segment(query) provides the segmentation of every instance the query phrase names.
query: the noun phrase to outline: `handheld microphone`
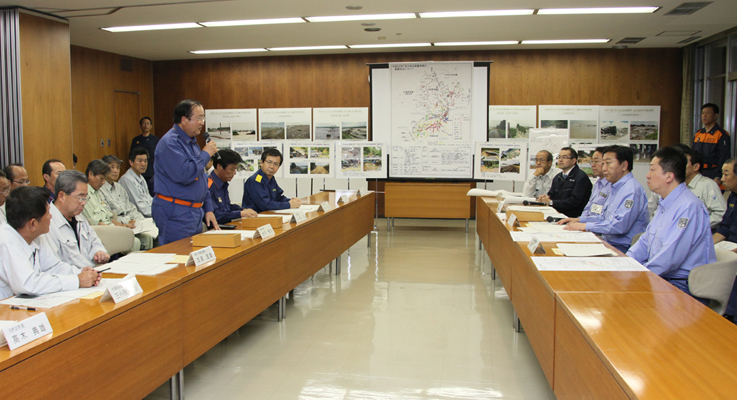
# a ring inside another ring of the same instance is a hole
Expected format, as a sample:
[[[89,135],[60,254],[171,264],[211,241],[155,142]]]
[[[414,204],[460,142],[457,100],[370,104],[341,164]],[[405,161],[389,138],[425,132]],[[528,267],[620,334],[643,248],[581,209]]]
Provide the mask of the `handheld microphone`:
[[[546,220],[551,223],[558,222],[564,219],[565,218],[557,218],[552,216],[548,216]]]
[[[206,140],[205,141],[206,144],[213,140],[212,139],[210,136],[209,132],[207,132],[206,130],[202,133],[202,137]],[[217,152],[212,156],[219,159],[220,157],[219,153]]]
[[[540,202],[524,200],[523,203],[523,205],[527,206],[530,205],[535,205],[544,206],[547,204]]]

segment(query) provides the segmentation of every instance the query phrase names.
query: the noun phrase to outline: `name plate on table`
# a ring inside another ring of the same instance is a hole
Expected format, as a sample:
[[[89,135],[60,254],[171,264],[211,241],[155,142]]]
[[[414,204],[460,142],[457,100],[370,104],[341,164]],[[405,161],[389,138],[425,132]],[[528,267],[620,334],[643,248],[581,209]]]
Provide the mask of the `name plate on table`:
[[[296,212],[292,214],[291,223],[299,223],[304,221],[307,220],[306,214],[303,212]]]
[[[531,253],[534,254],[537,250],[540,245],[540,239],[533,235],[527,246]]]
[[[356,192],[357,197],[362,197],[363,195],[368,194],[368,191],[365,189],[358,189],[357,194]]]
[[[320,204],[318,211],[328,212],[332,209],[332,207],[327,201]]]
[[[345,194],[339,197],[338,203],[346,203],[350,201],[350,199],[349,195]]]
[[[498,203],[497,212],[498,213],[502,213],[504,205],[504,202],[502,201]]]
[[[265,240],[275,235],[275,232],[270,224],[267,224],[257,228],[255,235],[254,233],[254,239],[259,237]]]
[[[191,252],[187,261],[186,266],[193,265],[193,264],[197,267],[208,262],[217,260],[212,246],[209,246],[202,249]]]
[[[114,286],[108,287],[100,299],[100,303],[108,299],[112,298],[116,304],[123,301],[131,298],[143,292],[143,291],[135,276],[131,276],[130,278],[124,278],[124,280]]]
[[[3,330],[3,334],[11,351],[17,348],[54,332],[44,311],[33,316],[6,327]]]
[[[507,226],[508,224],[509,228],[513,228],[516,222],[517,222],[517,218],[516,214],[510,214],[510,215],[507,221]]]

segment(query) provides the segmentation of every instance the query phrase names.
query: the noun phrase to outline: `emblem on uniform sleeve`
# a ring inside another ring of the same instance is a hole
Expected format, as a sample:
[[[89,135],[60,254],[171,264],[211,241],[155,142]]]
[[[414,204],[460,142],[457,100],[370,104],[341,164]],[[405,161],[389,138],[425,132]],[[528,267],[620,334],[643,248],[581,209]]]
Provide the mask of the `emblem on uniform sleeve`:
[[[624,208],[631,209],[633,207],[634,203],[634,201],[632,200],[626,200],[624,206],[626,207]]]
[[[683,229],[687,227],[689,220],[688,218],[680,218],[678,222],[678,227],[679,229]]]

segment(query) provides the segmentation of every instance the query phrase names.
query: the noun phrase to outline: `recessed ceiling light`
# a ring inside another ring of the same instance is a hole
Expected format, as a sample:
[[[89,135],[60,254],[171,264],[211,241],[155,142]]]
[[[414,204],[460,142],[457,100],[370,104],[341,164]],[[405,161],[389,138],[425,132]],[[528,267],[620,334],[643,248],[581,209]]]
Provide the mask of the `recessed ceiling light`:
[[[357,49],[372,48],[380,48],[403,47],[426,47],[432,45],[429,43],[397,43],[393,44],[377,44],[355,45],[348,45],[349,48]]]
[[[257,25],[278,24],[303,23],[307,23],[304,19],[300,18],[275,18],[273,19],[260,19],[242,20],[220,21],[201,22],[201,24],[207,27],[216,27],[239,26]]]
[[[479,41],[477,42],[437,42],[433,44],[436,46],[475,46],[480,45],[478,46],[489,45],[514,45],[519,43],[519,41]]]
[[[519,9],[517,10],[490,10],[468,11],[431,12],[419,13],[421,18],[441,18],[464,17],[498,16],[530,15],[534,14],[534,9]]]
[[[209,54],[232,53],[256,52],[268,51],[264,48],[252,48],[248,49],[232,49],[210,50],[201,50],[189,51],[189,53],[196,54]]]
[[[290,51],[311,50],[323,50],[342,49],[346,49],[346,45],[329,45],[327,46],[313,46],[291,47],[266,48],[270,51]]]
[[[346,6],[346,9],[351,10],[361,10],[363,7],[359,5],[354,5],[356,6]]]
[[[103,30],[116,33],[121,32],[147,31],[154,30],[186,29],[189,28],[201,28],[202,26],[196,23],[177,23],[173,24],[144,25],[134,26],[126,26],[112,27],[100,28]]]
[[[404,19],[415,19],[416,15],[413,13],[398,13],[396,14],[381,14],[359,15],[326,16],[308,17],[304,17],[310,22],[331,22],[350,21],[373,20],[381,20]]]
[[[375,26],[377,24],[373,23],[361,23],[362,26],[371,27],[371,26]]]
[[[381,28],[377,27],[367,27],[369,28],[364,28],[364,31],[369,32],[376,32],[381,31]]]
[[[571,14],[609,14],[632,13],[653,13],[661,7],[603,7],[601,8],[570,8],[548,9],[539,9],[537,13],[539,15],[548,15]]]
[[[611,39],[573,39],[571,40],[523,40],[520,44],[587,44],[604,43],[608,43]]]

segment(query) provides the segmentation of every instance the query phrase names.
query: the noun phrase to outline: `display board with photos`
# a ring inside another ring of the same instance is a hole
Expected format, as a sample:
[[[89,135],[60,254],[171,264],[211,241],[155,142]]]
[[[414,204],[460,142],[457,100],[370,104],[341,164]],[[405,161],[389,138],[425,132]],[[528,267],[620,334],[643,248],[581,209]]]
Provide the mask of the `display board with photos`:
[[[568,129],[562,129],[546,128],[544,129],[530,129],[530,137],[528,157],[530,169],[534,170],[536,166],[535,158],[537,153],[542,150],[546,150],[552,153],[554,157],[554,163],[556,162],[557,156],[561,148],[567,147],[569,144]]]
[[[256,133],[257,109],[213,109],[205,111],[206,120],[205,127],[206,131],[219,148],[231,148],[231,141],[248,142],[255,141],[257,137]]]
[[[509,140],[495,140],[483,143],[476,143],[476,147],[474,155],[475,162],[474,169],[474,175],[475,179],[488,179],[512,181],[526,181],[527,171],[526,165],[527,161],[527,144],[523,142],[517,142]]]
[[[592,167],[593,154],[596,148],[600,146],[600,145],[592,143],[577,143],[570,146],[577,151],[578,155],[578,159],[577,163],[580,169],[586,173],[590,178],[597,179],[593,176]]]
[[[312,130],[312,108],[278,108],[268,109],[258,109],[258,134],[259,140],[301,140],[310,141]]]
[[[335,176],[334,169],[334,146],[335,142],[329,141],[303,142],[305,141],[288,141],[284,143],[284,162],[282,168],[286,177],[301,178],[309,177],[328,178]]]
[[[487,140],[506,139],[527,142],[529,139],[529,129],[537,128],[537,106],[488,106],[488,131]]]
[[[599,115],[600,121],[600,127],[599,143],[603,145],[610,145],[615,144],[628,145],[634,150],[634,163],[649,163],[658,147],[660,128],[660,106],[601,106]]]
[[[336,177],[341,178],[374,178],[385,179],[387,176],[387,154],[386,143],[370,142],[337,142],[335,153],[337,158],[336,165]]]
[[[588,142],[596,142],[599,129],[599,106],[561,105],[539,105],[539,128],[567,129],[569,132],[569,143]]]
[[[356,107],[352,108],[313,108],[313,138],[315,141],[338,140],[349,140],[364,141],[368,140],[368,119],[369,117],[368,108],[364,107]]]
[[[243,178],[247,178],[260,169],[260,162],[263,151],[268,148],[274,148],[278,150],[283,154],[283,142],[271,141],[259,141],[255,142],[247,141],[232,141],[231,148],[233,150],[240,154],[243,160],[237,168],[236,177]],[[280,167],[275,176],[280,177],[284,176],[284,168]]]

